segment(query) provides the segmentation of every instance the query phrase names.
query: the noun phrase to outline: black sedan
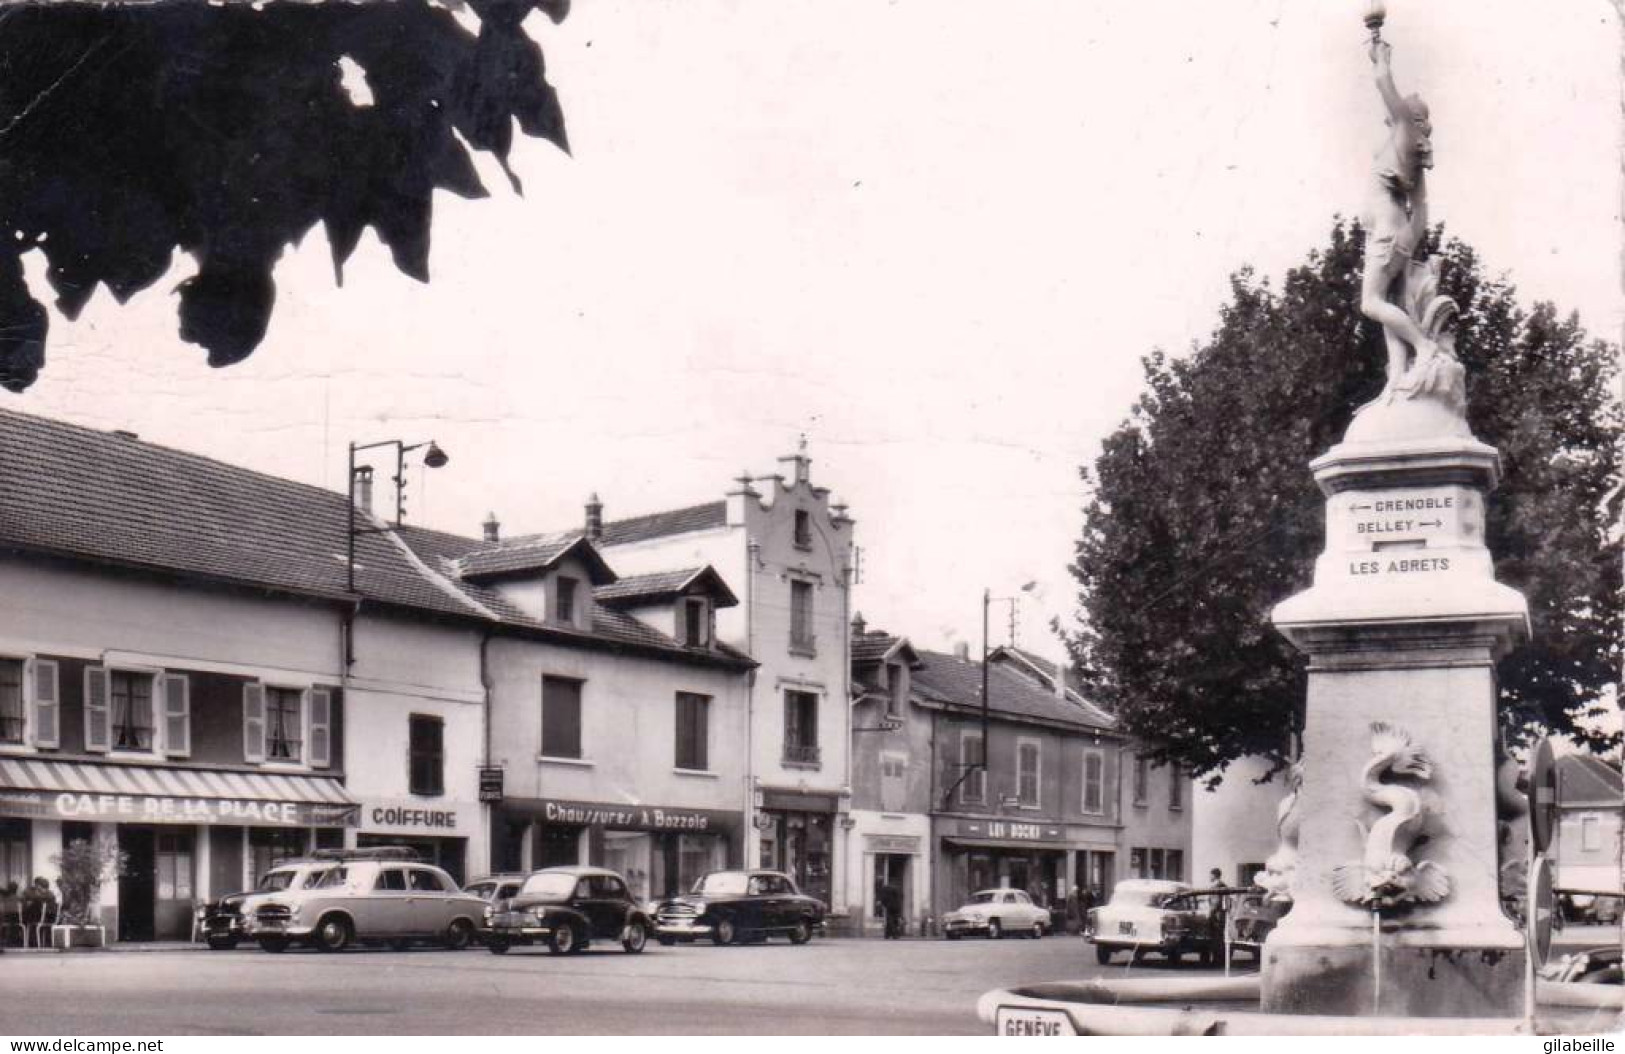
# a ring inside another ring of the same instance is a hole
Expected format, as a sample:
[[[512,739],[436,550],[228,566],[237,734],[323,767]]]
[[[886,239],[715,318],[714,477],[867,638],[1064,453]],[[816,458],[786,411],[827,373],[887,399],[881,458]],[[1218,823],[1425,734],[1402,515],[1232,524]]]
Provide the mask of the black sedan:
[[[721,946],[743,941],[762,940],[773,934],[785,935],[793,944],[805,944],[823,925],[826,907],[817,899],[801,894],[788,876],[776,871],[722,871],[707,873],[697,882],[689,896],[669,899],[657,906],[655,924],[657,940],[666,945],[706,938]]]
[[[505,954],[514,946],[544,943],[554,955],[584,952],[594,940],[619,941],[626,952],[639,954],[644,948],[651,928],[647,917],[632,899],[621,876],[610,870],[588,867],[556,867],[533,872],[510,900],[489,907],[485,941],[491,953]]]

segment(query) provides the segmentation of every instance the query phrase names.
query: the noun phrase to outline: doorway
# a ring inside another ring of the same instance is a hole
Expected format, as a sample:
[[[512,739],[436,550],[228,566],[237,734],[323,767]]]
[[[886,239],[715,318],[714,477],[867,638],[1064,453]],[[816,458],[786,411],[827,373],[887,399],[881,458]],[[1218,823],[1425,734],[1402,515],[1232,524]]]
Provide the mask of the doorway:
[[[910,855],[905,854],[877,854],[875,858],[872,917],[878,920],[883,919],[882,903],[883,899],[882,892],[888,884],[900,894],[900,910],[902,918],[906,920],[913,915],[912,891],[909,876]]]
[[[155,939],[156,861],[155,830],[152,826],[122,825],[117,828],[118,846],[126,861],[124,873],[118,878],[118,940],[123,941],[150,941]]]

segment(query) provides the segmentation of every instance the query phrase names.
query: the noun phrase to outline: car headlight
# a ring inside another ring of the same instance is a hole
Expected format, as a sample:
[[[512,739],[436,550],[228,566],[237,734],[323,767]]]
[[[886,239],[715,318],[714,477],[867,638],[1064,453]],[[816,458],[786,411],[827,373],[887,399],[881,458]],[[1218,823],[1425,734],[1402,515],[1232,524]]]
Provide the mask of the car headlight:
[[[494,917],[494,911],[492,907],[486,906],[483,910],[483,916],[484,920],[487,924],[491,923]]]

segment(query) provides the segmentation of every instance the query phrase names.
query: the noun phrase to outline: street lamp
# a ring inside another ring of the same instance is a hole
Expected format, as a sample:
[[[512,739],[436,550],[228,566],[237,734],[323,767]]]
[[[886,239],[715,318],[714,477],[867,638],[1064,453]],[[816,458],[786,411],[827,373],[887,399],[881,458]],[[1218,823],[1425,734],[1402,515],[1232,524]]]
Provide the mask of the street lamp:
[[[984,787],[990,771],[987,762],[989,754],[989,727],[990,699],[988,659],[990,650],[989,633],[989,616],[992,603],[1010,603],[1012,648],[1014,644],[1015,611],[1022,597],[1018,596],[993,597],[989,588],[984,588],[982,600],[981,710],[981,752],[978,760],[964,766],[960,778],[949,788],[944,797],[945,802],[951,800],[953,792],[974,772],[981,770],[984,774]],[[1033,594],[1038,587],[1037,581],[1029,581],[1020,588],[1020,593]]]
[[[393,439],[364,444],[350,443],[348,469],[346,477],[348,516],[347,545],[347,592],[355,593],[355,545],[357,536],[384,532],[401,526],[404,515],[404,498],[406,454],[424,448],[422,462],[427,468],[438,469],[447,464],[450,458],[434,440],[409,444]],[[396,507],[392,525],[383,527],[358,527],[356,513],[356,487],[358,480],[365,479],[370,487],[371,467],[357,468],[356,459],[357,452],[393,445],[396,455],[396,471],[392,479],[395,485]]]

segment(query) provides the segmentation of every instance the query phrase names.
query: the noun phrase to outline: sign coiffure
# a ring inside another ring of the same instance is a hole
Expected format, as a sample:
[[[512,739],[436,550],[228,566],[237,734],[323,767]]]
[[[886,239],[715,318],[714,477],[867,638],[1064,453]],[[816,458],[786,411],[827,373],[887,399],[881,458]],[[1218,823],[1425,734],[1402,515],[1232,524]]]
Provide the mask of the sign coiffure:
[[[476,815],[477,810],[472,808],[464,809],[442,806],[426,806],[423,802],[403,801],[375,801],[362,806],[362,826],[369,830],[385,829],[400,833],[447,834],[458,832],[459,827],[474,822],[463,817]]]

